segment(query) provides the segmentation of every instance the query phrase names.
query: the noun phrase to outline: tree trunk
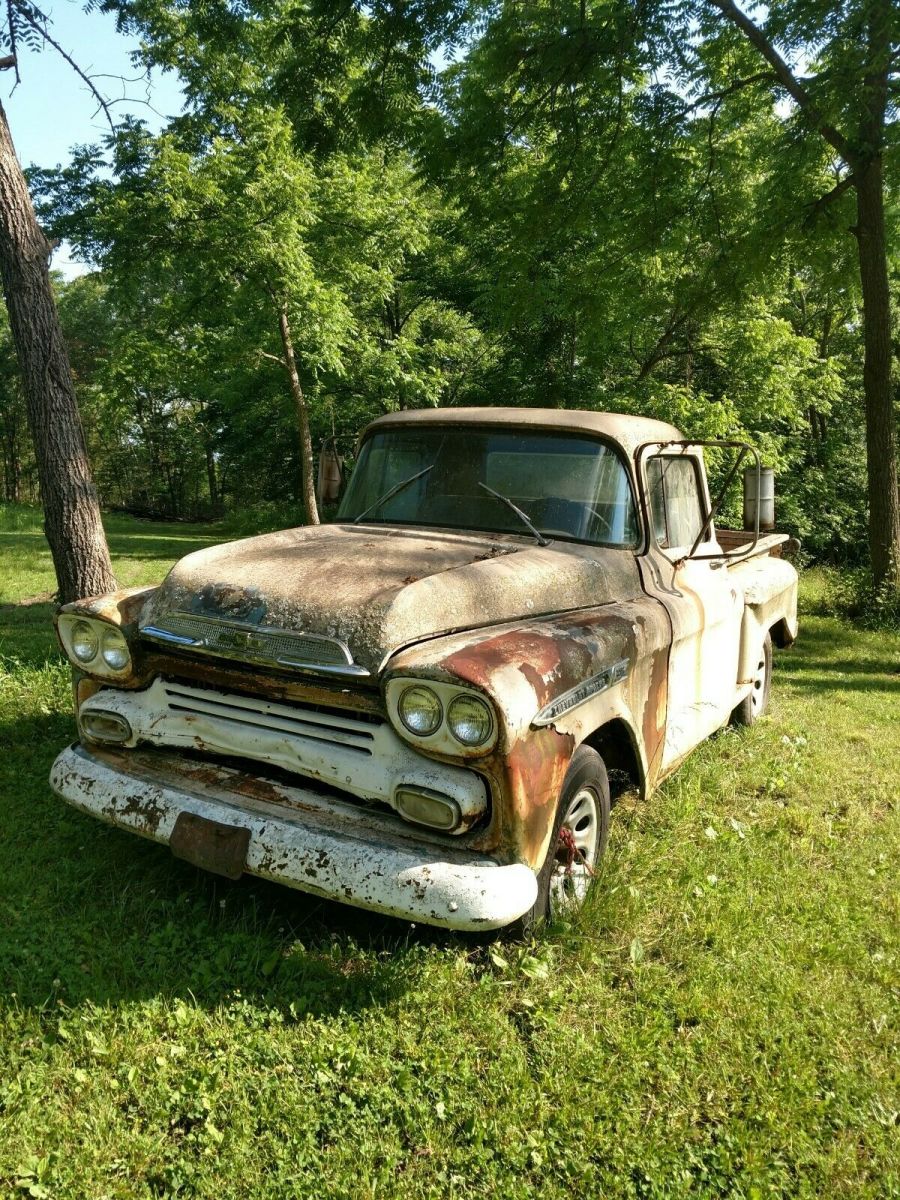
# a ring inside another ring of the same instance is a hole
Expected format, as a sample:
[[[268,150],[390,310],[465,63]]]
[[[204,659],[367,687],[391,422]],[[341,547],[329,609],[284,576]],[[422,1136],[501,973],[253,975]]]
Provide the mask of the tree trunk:
[[[212,445],[207,441],[204,446],[211,511],[216,516],[219,511],[219,490],[217,478],[215,459]]]
[[[858,169],[856,178],[857,224],[854,231],[857,239],[863,300],[864,356],[864,383],[868,480],[870,556],[876,586],[890,580],[900,587],[900,499],[898,493],[897,446],[891,383],[891,314],[886,242],[882,166],[881,157],[874,157],[866,166]]]
[[[312,526],[320,523],[316,498],[314,464],[308,409],[297,371],[289,322],[286,310],[282,305],[279,310],[279,322],[285,365],[289,377],[292,395],[295,403],[299,432],[302,481],[302,492],[307,521]]]
[[[116,586],[87,455],[67,353],[50,284],[48,264],[50,247],[37,223],[24,176],[16,156],[4,110],[0,104],[0,273],[23,383],[28,420],[34,446],[44,512],[44,526],[58,581],[58,598],[61,603],[113,591]]]

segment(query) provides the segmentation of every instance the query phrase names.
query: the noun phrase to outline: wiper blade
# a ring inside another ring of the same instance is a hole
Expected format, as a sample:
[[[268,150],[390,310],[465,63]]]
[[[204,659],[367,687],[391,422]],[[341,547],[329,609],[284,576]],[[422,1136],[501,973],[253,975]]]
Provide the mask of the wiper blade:
[[[544,537],[527,516],[512,500],[489,487],[484,482],[479,482],[478,486],[503,503],[522,521],[534,536],[540,546],[547,546],[551,543]]]
[[[410,484],[432,470],[434,464],[427,467],[395,485],[355,518],[352,523],[358,523],[367,515],[378,508]]]

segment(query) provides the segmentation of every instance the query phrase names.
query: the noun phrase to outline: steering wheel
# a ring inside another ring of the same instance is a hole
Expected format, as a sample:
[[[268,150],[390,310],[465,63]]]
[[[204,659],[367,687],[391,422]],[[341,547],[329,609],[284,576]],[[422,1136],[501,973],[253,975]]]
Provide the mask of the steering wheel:
[[[617,540],[614,533],[612,522],[606,513],[601,512],[592,505],[586,503],[585,506],[597,520],[601,527],[600,531],[608,540],[613,541]]]

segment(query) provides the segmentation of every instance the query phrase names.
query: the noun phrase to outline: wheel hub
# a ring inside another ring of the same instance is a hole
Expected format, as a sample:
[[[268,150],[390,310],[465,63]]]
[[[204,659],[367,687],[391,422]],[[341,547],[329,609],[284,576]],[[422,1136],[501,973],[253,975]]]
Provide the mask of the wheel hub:
[[[596,793],[592,787],[584,787],[572,799],[564,816],[559,830],[550,882],[550,910],[555,916],[563,911],[577,909],[584,901],[594,873],[600,832],[600,804]]]

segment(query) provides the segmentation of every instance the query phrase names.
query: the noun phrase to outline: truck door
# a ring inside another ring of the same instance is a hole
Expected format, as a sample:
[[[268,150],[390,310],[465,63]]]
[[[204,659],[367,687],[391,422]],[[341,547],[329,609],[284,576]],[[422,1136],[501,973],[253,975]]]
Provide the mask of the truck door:
[[[726,722],[735,703],[743,600],[719,562],[688,557],[710,509],[700,451],[662,447],[644,460],[644,479],[652,569],[644,574],[654,580],[648,590],[667,607],[673,628],[668,677],[668,705],[665,741],[661,765],[663,772],[675,765],[699,743]],[[698,553],[709,554],[717,549],[713,532],[698,546]]]

